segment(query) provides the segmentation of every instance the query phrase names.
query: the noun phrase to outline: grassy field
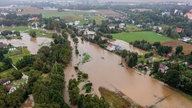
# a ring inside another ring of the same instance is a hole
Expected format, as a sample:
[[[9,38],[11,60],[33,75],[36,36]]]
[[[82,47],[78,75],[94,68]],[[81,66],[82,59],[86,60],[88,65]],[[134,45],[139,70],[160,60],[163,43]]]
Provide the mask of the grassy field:
[[[133,25],[127,25],[127,29],[130,31],[140,31],[142,29],[140,28],[139,28]]]
[[[115,93],[104,88],[100,87],[99,90],[101,94],[102,98],[103,96],[105,100],[109,103],[110,107],[111,108],[142,108],[141,106],[136,104],[130,99],[126,99],[121,96],[121,94]]]
[[[0,81],[1,81],[8,78],[13,79],[13,76],[10,74],[15,70],[12,68],[5,71],[1,72],[0,73]]]
[[[45,13],[43,14],[43,18],[45,18],[58,17],[63,18],[67,21],[78,21],[76,20],[80,21],[80,24],[84,24],[89,23],[84,19],[95,20],[96,20],[96,24],[100,25],[102,22],[102,20],[106,20],[106,19],[100,16],[97,16],[93,14],[90,14],[79,12],[80,13],[76,12],[60,12],[58,15],[58,12],[54,12],[56,13]]]
[[[27,55],[31,54],[30,53],[27,48],[28,47],[23,47],[25,48],[20,48],[16,51],[12,52],[8,55],[11,55],[9,56],[12,60],[14,65],[15,64],[16,64],[17,61],[23,58],[23,56]],[[21,52],[19,53],[13,54],[11,53],[16,53],[14,52]]]
[[[159,42],[163,41],[172,40],[172,39],[165,36],[162,36],[154,32],[147,31],[143,31],[141,32],[126,32],[114,34],[113,35],[112,34],[113,38],[121,40],[128,42],[133,42],[137,40],[145,40],[151,43],[155,42]]]

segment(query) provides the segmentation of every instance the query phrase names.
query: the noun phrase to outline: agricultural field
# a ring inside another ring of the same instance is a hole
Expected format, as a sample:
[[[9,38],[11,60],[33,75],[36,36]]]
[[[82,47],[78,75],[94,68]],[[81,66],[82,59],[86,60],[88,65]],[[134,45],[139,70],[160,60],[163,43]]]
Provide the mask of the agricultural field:
[[[137,40],[145,40],[151,43],[158,42],[166,41],[168,40],[172,40],[171,38],[157,34],[157,33],[149,31],[144,31],[140,32],[126,32],[114,34],[112,34],[113,38],[125,41],[131,43],[129,42],[133,42]]]
[[[186,53],[186,55],[191,53],[192,51],[192,45],[190,44],[185,43],[178,40],[171,40],[169,41],[165,41],[160,43],[165,46],[169,46],[173,47],[174,52],[176,50],[174,49],[178,46],[183,46],[183,51],[185,55]]]
[[[100,16],[95,15],[92,13],[76,12],[57,12],[56,10],[54,14],[54,12],[52,13],[46,13],[42,14],[43,16],[43,18],[57,17],[64,18],[65,20],[70,22],[71,21],[80,21],[80,24],[84,24],[88,23],[87,20],[96,20],[96,24],[100,25],[102,22],[102,20],[106,20],[106,19]]]
[[[70,22],[71,21],[78,21],[76,20],[80,21],[80,25],[81,24],[89,23],[85,19],[93,20],[93,19],[97,21],[95,22],[99,25],[101,24],[102,20],[106,20],[107,19],[101,16],[97,15],[96,14],[104,12],[105,13],[107,13],[111,15],[117,15],[119,14],[113,11],[107,10],[102,10],[101,12],[99,11],[95,12],[79,11],[67,11],[59,12],[55,10],[44,10],[36,8],[30,7],[22,7],[23,11],[16,14],[26,15],[24,14],[42,14],[43,19],[44,18],[57,17],[64,18],[65,20]]]

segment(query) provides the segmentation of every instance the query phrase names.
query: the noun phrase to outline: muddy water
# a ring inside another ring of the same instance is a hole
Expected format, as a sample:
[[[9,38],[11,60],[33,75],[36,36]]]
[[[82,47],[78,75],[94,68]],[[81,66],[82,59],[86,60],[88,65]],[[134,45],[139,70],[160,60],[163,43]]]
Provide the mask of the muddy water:
[[[46,38],[41,38],[43,37],[39,38],[40,37],[36,38],[31,38],[28,34],[24,33],[21,33],[22,39],[13,39],[9,40],[5,39],[0,39],[0,43],[1,42],[8,44],[11,44],[16,47],[21,46],[27,46],[27,47],[31,54],[36,54],[37,52],[40,48],[41,47],[44,45],[49,45],[51,43],[52,39]]]
[[[142,55],[146,53],[144,50],[139,49],[135,47],[132,46],[134,45],[131,45],[128,43],[124,41],[120,40],[117,40],[110,42],[113,43],[113,44],[121,46],[122,48],[128,50],[129,51],[136,52],[141,55]]]
[[[90,54],[92,58],[90,62],[84,64],[79,66],[80,70],[81,70],[89,74],[89,80],[93,83],[94,93],[98,95],[100,95],[98,88],[101,86],[111,90],[118,90],[120,91],[132,99],[137,103],[143,106],[149,106],[154,104],[159,101],[160,101],[160,102],[155,105],[159,108],[191,108],[192,106],[192,101],[189,100],[183,96],[176,92],[172,90],[163,83],[146,75],[143,75],[133,69],[123,67],[120,65],[118,65],[122,62],[122,58],[97,46],[97,45],[85,41],[78,44],[78,48],[81,54],[86,53]],[[73,67],[74,66],[78,63],[81,58],[80,56],[75,56],[77,55],[73,54],[72,62],[69,66],[65,71],[65,76],[68,84],[68,80],[73,76],[74,78],[76,74]],[[67,101],[68,99],[67,88],[65,91],[65,100]],[[165,99],[161,101],[159,100],[163,99],[164,97]],[[74,46],[73,43],[72,46]]]

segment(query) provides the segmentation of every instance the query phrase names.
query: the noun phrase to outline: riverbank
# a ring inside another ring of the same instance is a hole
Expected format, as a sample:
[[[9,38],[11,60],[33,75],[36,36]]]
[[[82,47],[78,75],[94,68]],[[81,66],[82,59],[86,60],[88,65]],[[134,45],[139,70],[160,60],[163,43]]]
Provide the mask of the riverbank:
[[[109,103],[111,108],[141,108],[143,107],[137,104],[132,100],[128,97],[123,94],[123,93],[119,91],[113,92],[102,87],[100,87],[99,90],[101,94],[102,97]]]

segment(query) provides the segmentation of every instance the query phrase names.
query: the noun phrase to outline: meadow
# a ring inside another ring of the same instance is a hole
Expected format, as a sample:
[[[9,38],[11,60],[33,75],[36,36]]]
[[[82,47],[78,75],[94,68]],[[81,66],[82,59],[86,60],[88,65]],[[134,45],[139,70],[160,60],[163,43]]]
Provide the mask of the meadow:
[[[143,31],[139,32],[125,32],[114,34],[112,34],[113,38],[116,39],[122,40],[128,42],[128,43],[133,42],[137,40],[145,40],[151,43],[158,42],[166,41],[171,40],[172,40],[171,38],[164,36],[161,35],[154,32],[148,31]]]

